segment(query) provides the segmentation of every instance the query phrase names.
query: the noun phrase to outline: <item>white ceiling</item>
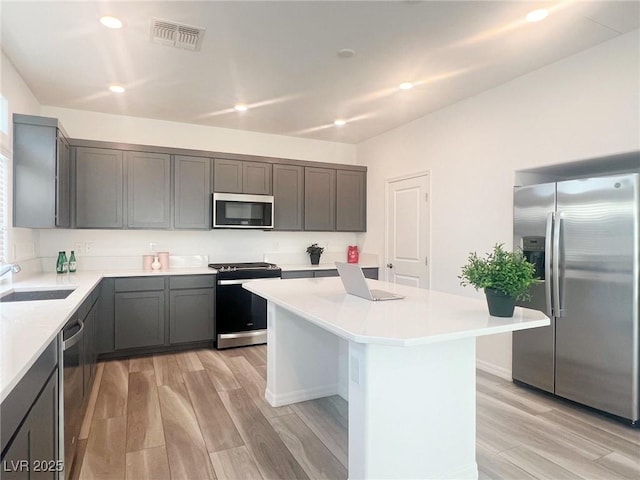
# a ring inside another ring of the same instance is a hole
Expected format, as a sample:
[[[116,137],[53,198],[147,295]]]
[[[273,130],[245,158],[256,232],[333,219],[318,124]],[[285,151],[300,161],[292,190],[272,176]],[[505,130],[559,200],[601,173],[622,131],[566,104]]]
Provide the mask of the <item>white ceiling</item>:
[[[284,2],[210,1],[100,1],[1,1],[2,48],[42,104],[61,107],[351,143],[356,143],[624,33],[640,27],[640,1],[539,2],[519,1],[288,1]],[[206,28],[201,51],[194,52],[149,42],[150,19],[154,17]],[[538,7],[550,7],[551,15],[540,23],[525,23],[525,14]],[[121,30],[106,29],[97,20],[104,14],[119,16],[126,24]],[[125,94],[110,93],[106,87],[117,82],[128,88]],[[355,49],[356,55],[348,59],[337,57],[338,49]],[[417,84],[412,90],[400,91],[396,87],[407,80]],[[236,103],[246,103],[251,109],[241,114],[232,109]],[[334,118],[345,118],[349,123],[342,127],[332,126]]]

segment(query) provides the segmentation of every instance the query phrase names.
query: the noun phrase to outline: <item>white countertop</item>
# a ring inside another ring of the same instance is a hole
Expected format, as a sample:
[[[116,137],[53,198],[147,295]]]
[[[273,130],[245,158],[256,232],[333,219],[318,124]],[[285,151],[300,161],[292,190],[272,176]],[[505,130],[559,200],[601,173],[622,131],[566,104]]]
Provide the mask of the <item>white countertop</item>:
[[[13,291],[63,289],[76,288],[66,299],[0,303],[0,401],[3,401],[40,355],[61,330],[77,309],[104,277],[157,276],[215,274],[216,270],[205,267],[195,267],[153,271],[137,269],[98,271],[89,271],[58,275],[54,273],[37,274],[0,287],[0,296]]]
[[[405,299],[375,302],[346,294],[339,278],[285,279],[279,282],[255,280],[244,284],[244,288],[266,299],[347,340],[356,342],[403,346],[419,345],[468,337],[474,337],[549,325],[550,319],[539,311],[517,307],[513,317],[507,318],[492,317],[488,313],[486,302],[482,300],[372,280],[368,280],[371,287],[405,295]]]

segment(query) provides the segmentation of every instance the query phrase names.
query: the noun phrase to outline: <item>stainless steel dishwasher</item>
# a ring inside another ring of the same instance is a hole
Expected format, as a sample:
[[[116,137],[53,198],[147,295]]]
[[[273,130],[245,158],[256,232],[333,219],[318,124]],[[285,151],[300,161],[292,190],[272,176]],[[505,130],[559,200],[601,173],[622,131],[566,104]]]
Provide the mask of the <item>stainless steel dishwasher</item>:
[[[62,445],[63,450],[60,454],[60,458],[64,458],[65,472],[65,479],[71,477],[76,451],[77,441],[82,420],[83,386],[83,368],[82,364],[83,350],[84,323],[79,318],[74,318],[67,323],[62,332],[62,362],[60,370],[62,374],[61,402],[64,406],[60,421],[60,426],[64,436]]]

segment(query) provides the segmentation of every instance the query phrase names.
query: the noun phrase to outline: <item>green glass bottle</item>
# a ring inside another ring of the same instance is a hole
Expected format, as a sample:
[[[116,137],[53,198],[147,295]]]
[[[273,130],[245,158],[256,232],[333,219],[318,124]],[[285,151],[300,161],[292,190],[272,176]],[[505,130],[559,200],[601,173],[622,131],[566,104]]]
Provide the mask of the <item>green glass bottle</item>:
[[[69,273],[75,273],[76,271],[76,265],[77,263],[74,251],[71,251],[69,259],[69,266],[68,271],[69,269]]]
[[[56,265],[56,272],[59,274],[65,273],[64,265],[65,257],[64,252],[60,251],[57,258]]]

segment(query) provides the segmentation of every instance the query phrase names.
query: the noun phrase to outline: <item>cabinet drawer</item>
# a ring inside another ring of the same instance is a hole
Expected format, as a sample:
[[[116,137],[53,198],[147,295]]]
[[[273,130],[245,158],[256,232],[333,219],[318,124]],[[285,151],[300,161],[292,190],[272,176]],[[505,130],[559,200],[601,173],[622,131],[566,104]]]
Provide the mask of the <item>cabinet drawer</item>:
[[[189,276],[173,276],[169,277],[169,281],[170,289],[180,289],[203,288],[211,288],[215,286],[216,280],[215,275],[191,275]]]
[[[315,275],[314,276],[318,278],[323,277],[337,277],[338,273],[337,269],[331,269],[327,270],[319,270],[315,271]]]
[[[164,277],[153,277],[151,278],[139,277],[133,278],[115,278],[115,292],[140,291],[164,290]]]
[[[312,278],[314,275],[313,276],[313,271],[283,271],[281,275],[282,280],[283,279],[308,278]]]

